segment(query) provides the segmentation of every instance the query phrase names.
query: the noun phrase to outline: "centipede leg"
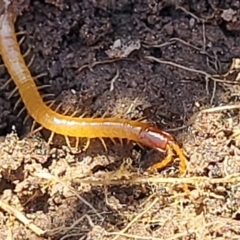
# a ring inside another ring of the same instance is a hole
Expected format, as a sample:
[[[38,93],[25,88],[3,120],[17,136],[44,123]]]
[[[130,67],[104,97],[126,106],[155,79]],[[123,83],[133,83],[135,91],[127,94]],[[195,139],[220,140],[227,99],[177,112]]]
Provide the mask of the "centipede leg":
[[[16,86],[9,94],[7,97],[8,100],[17,93],[18,89]]]
[[[32,64],[34,60],[35,56],[33,55],[30,60],[28,64],[27,65],[27,66],[29,69]]]
[[[42,99],[51,98],[49,97],[54,97],[56,95],[54,94],[48,93],[50,94],[42,94]]]
[[[116,142],[114,138],[109,138],[114,145],[116,145]]]
[[[83,151],[85,151],[89,148],[90,144],[90,140],[91,142],[90,138],[88,138],[86,143],[83,149]]]
[[[69,116],[74,117],[75,117],[80,114],[80,110],[77,110],[75,111]]]
[[[137,144],[143,151],[144,147],[141,145],[143,144],[137,143]]]
[[[70,107],[68,107],[63,113],[63,115],[68,115],[66,114],[70,111]]]
[[[83,114],[79,116],[79,118],[83,118],[87,116],[88,114],[89,113],[85,112]]]
[[[9,85],[12,80],[10,77],[0,88],[0,90],[2,90],[6,88],[7,86],[8,85]]]
[[[107,147],[105,142],[103,138],[99,138],[106,152],[107,152]]]
[[[21,45],[25,39],[25,36],[23,36],[19,41],[19,45]],[[23,56],[24,56],[24,55],[23,54]]]
[[[104,118],[108,115],[108,111],[105,111],[102,116],[102,118]]]
[[[78,149],[79,145],[79,140],[80,140],[77,136],[75,143],[75,149]]]
[[[21,116],[22,113],[24,112],[25,108],[24,106],[18,113],[17,116],[17,118]]]
[[[28,48],[28,49],[23,55],[24,58],[27,57],[30,52],[30,48]]]
[[[36,125],[36,123],[37,122],[33,121],[30,132],[28,135],[29,136],[31,136],[35,134],[43,129],[43,127],[41,126],[35,129]]]
[[[33,76],[34,80],[35,80],[48,75],[46,72],[42,72],[44,73],[41,73],[35,76]],[[52,85],[47,85],[50,86]]]
[[[141,121],[147,122],[146,119],[147,121],[146,116],[142,116],[144,117],[140,117],[134,120],[134,121],[139,122],[143,122]]]
[[[44,103],[49,107],[52,107],[54,105],[55,101],[56,100],[50,100]]]
[[[76,154],[79,153],[79,140],[81,140],[77,137],[75,142],[75,146],[73,147],[72,147],[68,136],[63,136],[65,137],[65,141],[67,145],[68,148],[72,154]]]
[[[23,122],[24,126],[25,124],[30,117],[29,114],[27,114],[24,119]],[[33,121],[32,127],[33,125],[35,125],[35,121]],[[31,126],[31,130],[32,128]],[[34,126],[34,127],[35,127],[35,126]]]
[[[56,133],[52,132],[51,133],[48,139],[47,144],[48,145],[50,145],[52,141],[55,134]]]
[[[123,139],[121,138],[119,138],[120,145],[123,146]]]
[[[64,136],[65,138],[65,139],[67,146],[72,153],[72,147],[69,139],[68,136]]]
[[[15,111],[19,105],[21,101],[21,98],[19,98],[16,102],[13,109]]]
[[[22,35],[27,33],[25,32],[27,31],[18,31],[20,32],[16,32],[16,36]]]
[[[37,89],[40,90],[45,89],[50,87],[52,86],[47,84],[45,85],[37,86]]]
[[[126,139],[126,144],[129,145],[130,144],[130,140],[128,139]]]

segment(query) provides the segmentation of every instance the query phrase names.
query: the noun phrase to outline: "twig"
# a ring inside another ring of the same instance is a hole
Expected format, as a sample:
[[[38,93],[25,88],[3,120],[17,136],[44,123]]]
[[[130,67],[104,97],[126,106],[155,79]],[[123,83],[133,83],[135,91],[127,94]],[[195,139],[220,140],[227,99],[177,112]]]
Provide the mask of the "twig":
[[[144,58],[149,60],[151,61],[155,61],[159,63],[173,66],[181,69],[195,73],[197,73],[205,76],[206,79],[210,79],[217,82],[232,84],[239,84],[234,82],[233,81],[223,80],[220,79],[215,77],[217,75],[214,75],[214,76],[205,72],[201,70],[194,69],[178,64],[171,61],[163,60],[156,58],[152,56],[145,56]]]
[[[82,66],[78,69],[77,69],[76,73],[80,73],[82,71],[86,68],[89,68],[91,71],[93,67],[99,65],[108,64],[106,63],[111,63],[119,61],[127,60],[130,61],[134,61],[133,59],[129,58],[117,58],[115,59],[108,59],[100,61],[96,61],[90,64],[86,64]]]

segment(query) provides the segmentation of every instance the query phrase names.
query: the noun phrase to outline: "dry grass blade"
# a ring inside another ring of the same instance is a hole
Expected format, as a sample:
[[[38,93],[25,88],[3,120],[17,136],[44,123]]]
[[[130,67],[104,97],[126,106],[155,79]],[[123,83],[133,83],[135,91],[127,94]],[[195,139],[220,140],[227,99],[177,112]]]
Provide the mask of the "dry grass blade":
[[[202,183],[208,185],[223,183],[229,183],[240,182],[240,173],[236,173],[238,174],[233,174],[225,177],[223,178],[218,178],[200,177],[196,177],[174,178],[165,178],[156,176],[150,177],[152,176],[143,176],[139,177],[133,175],[131,179],[121,180],[116,179],[116,180],[110,178],[100,179],[74,179],[74,182],[97,185],[108,185],[129,184],[133,184],[154,183],[163,183],[175,185],[184,184],[189,184],[194,185],[192,184]]]
[[[123,234],[136,222],[147,212],[152,208],[153,208],[156,203],[157,203],[159,199],[157,198],[155,198],[148,207],[134,218],[124,229],[119,232],[114,232],[110,234],[115,235],[117,235],[112,239],[115,240],[116,240]]]
[[[44,231],[40,228],[34,224],[21,213],[21,212],[7,204],[2,201],[0,201],[0,208],[2,209],[10,215],[12,215],[22,223],[28,228],[32,230],[35,234],[39,236],[43,236],[45,233],[45,231]]]
[[[229,105],[216,107],[202,110],[201,112],[204,113],[210,113],[222,111],[227,110],[239,109],[240,107],[240,105],[238,104],[234,105]]]

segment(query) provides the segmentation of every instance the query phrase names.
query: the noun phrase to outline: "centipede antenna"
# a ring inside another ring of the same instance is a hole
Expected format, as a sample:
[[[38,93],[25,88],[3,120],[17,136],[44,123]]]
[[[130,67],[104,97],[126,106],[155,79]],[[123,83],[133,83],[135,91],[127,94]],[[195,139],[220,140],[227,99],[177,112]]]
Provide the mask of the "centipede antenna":
[[[106,144],[103,138],[99,138],[106,152],[108,151]]]
[[[7,97],[8,100],[17,93],[18,89],[16,86],[9,94]]]
[[[89,148],[90,144],[90,140],[91,142],[90,138],[87,138],[87,141],[83,149],[83,151],[85,151]]]
[[[12,78],[9,78],[0,88],[0,90],[2,90],[6,88],[7,86],[8,85],[9,85],[12,80]]]

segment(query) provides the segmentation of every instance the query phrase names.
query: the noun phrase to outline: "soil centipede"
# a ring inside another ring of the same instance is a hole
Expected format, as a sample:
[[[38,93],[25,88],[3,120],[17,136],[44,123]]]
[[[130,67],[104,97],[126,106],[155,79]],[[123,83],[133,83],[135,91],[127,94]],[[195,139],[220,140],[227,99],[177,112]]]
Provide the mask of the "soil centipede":
[[[150,170],[157,169],[165,167],[172,159],[174,150],[180,160],[180,167],[179,172],[181,176],[184,173],[186,168],[186,159],[181,149],[174,141],[171,135],[156,128],[149,124],[144,122],[117,118],[89,118],[69,116],[55,112],[45,104],[39,92],[32,76],[21,53],[19,44],[17,40],[14,26],[16,18],[15,14],[11,10],[9,1],[5,0],[0,0],[0,15],[0,54],[5,65],[20,94],[22,100],[29,114],[35,122],[39,123],[42,127],[51,131],[51,139],[55,133],[65,136],[67,144],[68,142],[68,137],[83,138],[88,138],[87,146],[90,142],[90,139],[99,138],[105,147],[104,138],[116,139],[127,139],[133,141],[162,152],[166,153],[165,159],[160,162],[155,164],[148,169]]]

